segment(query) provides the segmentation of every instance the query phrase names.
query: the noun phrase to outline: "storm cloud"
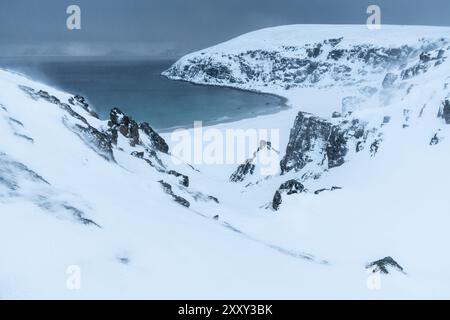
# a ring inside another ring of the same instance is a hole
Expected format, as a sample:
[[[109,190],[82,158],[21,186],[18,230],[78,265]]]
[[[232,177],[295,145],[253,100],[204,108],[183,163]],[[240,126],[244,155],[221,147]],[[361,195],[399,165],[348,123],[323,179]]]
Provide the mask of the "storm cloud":
[[[366,9],[371,4],[378,4],[382,10],[382,24],[449,25],[450,0],[430,0],[426,1],[406,0],[383,0],[377,1],[353,0],[181,0],[0,0],[0,56],[23,55],[135,55],[157,57],[174,57],[224,41],[246,32],[266,27],[288,24],[364,24],[367,18]],[[81,6],[82,29],[69,31],[66,27],[66,8],[73,4]]]

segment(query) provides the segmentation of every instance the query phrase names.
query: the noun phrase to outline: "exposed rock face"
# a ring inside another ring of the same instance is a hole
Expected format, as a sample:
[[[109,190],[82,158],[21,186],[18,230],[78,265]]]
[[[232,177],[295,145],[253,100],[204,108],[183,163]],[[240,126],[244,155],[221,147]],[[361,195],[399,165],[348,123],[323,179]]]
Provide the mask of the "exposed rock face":
[[[294,179],[291,179],[280,185],[279,190],[279,191],[288,193],[287,194],[287,195],[296,194],[305,191],[303,184],[298,181]]]
[[[450,100],[446,99],[443,103],[443,105],[440,111],[439,116],[443,118],[444,119],[446,124],[450,124]]]
[[[292,179],[287,181],[280,185],[279,189],[275,192],[272,202],[272,208],[277,211],[279,208],[282,202],[282,194],[290,195],[294,194],[298,194],[303,192],[307,192],[303,184],[298,181],[294,179]]]
[[[332,125],[326,121],[314,116],[300,112],[296,117],[293,128],[291,130],[289,140],[284,158],[280,161],[281,172],[284,173],[293,170],[299,171],[309,163],[316,160],[316,155],[322,155],[326,154],[327,145],[331,130]]]
[[[384,258],[370,263],[366,265],[367,270],[368,269],[372,269],[372,272],[377,273],[375,272],[379,272],[383,274],[387,274],[391,273],[389,271],[390,269],[394,269],[400,272],[404,273],[403,267],[402,267],[391,257],[389,256]]]
[[[272,203],[272,208],[276,211],[278,210],[282,202],[282,198],[281,193],[277,190],[274,195]]]
[[[184,187],[189,187],[189,177],[174,170],[170,170],[169,172],[168,170],[168,174],[177,177],[181,178],[181,182],[180,180],[181,185],[186,186]]]
[[[336,186],[332,186],[330,189],[326,188],[319,189],[313,192],[317,195],[325,191],[333,191],[343,189],[340,187]]]
[[[151,142],[153,147],[157,150],[164,153],[168,153],[169,149],[169,147],[165,141],[157,132],[153,130],[147,122],[144,122],[139,125],[139,127],[149,138]]]
[[[79,95],[76,95],[68,100],[71,105],[75,105],[77,104],[81,106],[85,110],[92,116],[98,119],[99,118],[97,113],[93,111],[93,110],[89,105],[84,97]]]
[[[333,124],[321,118],[300,112],[297,117],[291,130],[289,140],[284,158],[281,160],[280,165],[282,174],[292,170],[299,171],[303,169],[308,163],[314,163],[324,169],[329,169],[340,166],[345,163],[345,158],[349,151],[349,139],[355,140],[357,151],[362,150],[367,138],[367,133],[365,129],[365,125],[356,119],[350,120],[344,120],[337,124]]]
[[[247,159],[244,164],[239,165],[235,172],[231,175],[230,180],[232,182],[240,182],[244,180],[247,175],[253,175],[255,168],[255,164],[252,163],[254,159]]]
[[[125,137],[129,138],[131,147],[140,143],[139,131],[139,127],[137,123],[130,117],[126,115],[120,110],[117,108],[113,108],[110,113],[110,120],[108,123],[109,127],[113,130],[117,130]]]
[[[331,168],[341,166],[345,162],[344,159],[348,151],[347,145],[346,132],[337,126],[332,126],[326,149],[326,152],[328,160],[328,168]]]
[[[180,196],[177,195],[173,192],[172,187],[170,184],[162,180],[159,181],[159,182],[162,186],[165,192],[173,198],[173,200],[181,205],[186,207],[190,207],[190,205],[189,201]]]
[[[117,132],[120,132],[124,136],[128,138],[131,146],[141,145],[145,146],[148,142],[150,148],[165,153],[169,152],[169,147],[163,138],[151,128],[149,124],[145,122],[139,124],[130,117],[126,115],[118,108],[113,108],[110,113],[110,120],[108,124],[111,129],[112,135],[113,137],[117,137]],[[117,139],[114,139],[115,143],[117,143]],[[147,139],[143,140],[145,136]]]
[[[234,171],[230,177],[230,181],[233,182],[240,182],[244,181],[247,177],[254,174],[256,166],[255,163],[255,159],[256,159],[259,152],[265,149],[269,151],[273,150],[273,151],[279,153],[273,149],[272,150],[272,146],[271,142],[262,140],[261,142],[260,140],[260,145],[256,151],[255,153],[254,151],[253,157],[246,160],[243,164],[239,165],[235,172]]]

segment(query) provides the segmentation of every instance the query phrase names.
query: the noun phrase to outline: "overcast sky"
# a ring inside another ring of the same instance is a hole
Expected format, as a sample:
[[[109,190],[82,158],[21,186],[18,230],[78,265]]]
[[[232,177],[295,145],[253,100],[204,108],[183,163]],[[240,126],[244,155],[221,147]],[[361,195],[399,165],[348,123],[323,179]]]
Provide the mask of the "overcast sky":
[[[450,0],[381,0],[377,1],[359,0],[114,0],[0,0],[0,55],[128,55],[142,55],[160,57],[174,57],[224,41],[246,32],[266,27],[286,24],[309,23],[363,24],[367,18],[366,9],[369,4],[378,4],[382,10],[382,24],[450,25]],[[73,31],[66,30],[66,7],[71,4],[78,4],[81,9],[82,30]]]

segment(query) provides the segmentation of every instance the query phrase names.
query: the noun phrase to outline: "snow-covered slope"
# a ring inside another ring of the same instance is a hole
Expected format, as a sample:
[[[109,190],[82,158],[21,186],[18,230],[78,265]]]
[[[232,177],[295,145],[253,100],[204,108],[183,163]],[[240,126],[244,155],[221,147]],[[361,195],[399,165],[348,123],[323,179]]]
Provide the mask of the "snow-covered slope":
[[[169,77],[206,84],[223,85],[278,94],[288,98],[291,108],[280,113],[214,126],[218,131],[233,128],[280,129],[280,142],[261,144],[255,155],[267,149],[281,156],[279,170],[271,176],[261,176],[252,157],[241,165],[190,165],[173,162],[171,135],[159,135],[148,124],[136,122],[116,108],[111,111],[109,120],[98,119],[85,98],[60,91],[12,72],[0,71],[0,290],[0,298],[415,298],[448,298],[450,285],[450,259],[446,254],[450,236],[447,231],[450,221],[447,198],[450,120],[448,28],[386,27],[378,34],[355,26],[287,26],[254,32],[220,45],[184,57],[164,74]],[[72,291],[67,285],[73,265],[81,270],[81,289]]]
[[[393,271],[405,282],[392,291],[392,275],[382,279],[381,294],[398,296],[402,294],[425,297],[448,297],[450,286],[449,274],[450,260],[445,253],[449,237],[446,231],[450,221],[446,186],[449,180],[450,82],[450,28],[384,26],[381,31],[367,30],[366,26],[314,26],[292,25],[256,31],[207,49],[183,57],[163,74],[170,78],[203,84],[227,86],[276,94],[286,97],[291,109],[280,113],[215,127],[224,130],[228,128],[279,128],[282,156],[279,173],[266,178],[245,169],[245,164],[234,171],[222,170],[224,180],[230,177],[241,193],[239,201],[235,195],[231,204],[236,212],[259,212],[244,221],[236,216],[234,222],[249,233],[285,247],[301,244],[306,251],[327,259],[333,266],[342,270],[390,256],[402,266],[405,273]],[[203,168],[215,172],[220,168]]]
[[[296,287],[286,290],[286,285],[292,281],[289,275],[305,269],[318,274],[328,271],[320,263],[312,263],[293,253],[242,233],[224,221],[212,219],[219,209],[218,189],[212,191],[207,183],[196,177],[196,171],[188,166],[180,166],[184,173],[172,171],[166,144],[147,124],[137,124],[116,109],[111,112],[111,118],[108,122],[97,119],[83,98],[59,91],[10,72],[0,71],[0,137],[0,214],[2,222],[0,226],[0,298],[194,298],[294,296],[298,295]],[[71,275],[71,266],[77,266],[81,272],[81,290],[69,290],[66,284]],[[286,270],[280,273],[272,270]]]

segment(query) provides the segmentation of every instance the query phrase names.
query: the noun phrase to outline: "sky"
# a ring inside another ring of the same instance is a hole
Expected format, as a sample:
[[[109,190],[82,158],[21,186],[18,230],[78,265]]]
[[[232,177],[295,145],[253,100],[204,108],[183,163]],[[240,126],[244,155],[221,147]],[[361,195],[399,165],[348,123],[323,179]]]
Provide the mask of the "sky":
[[[365,9],[371,4],[380,5],[383,24],[450,25],[450,0],[444,0],[263,0],[0,0],[0,56],[31,55],[78,55],[83,56],[100,55],[118,56],[129,55],[146,56],[158,58],[172,58],[222,42],[247,32],[267,27],[290,24],[364,24],[368,16]],[[66,10],[68,5],[79,5],[81,12],[81,30],[68,30],[66,26],[67,15]]]

